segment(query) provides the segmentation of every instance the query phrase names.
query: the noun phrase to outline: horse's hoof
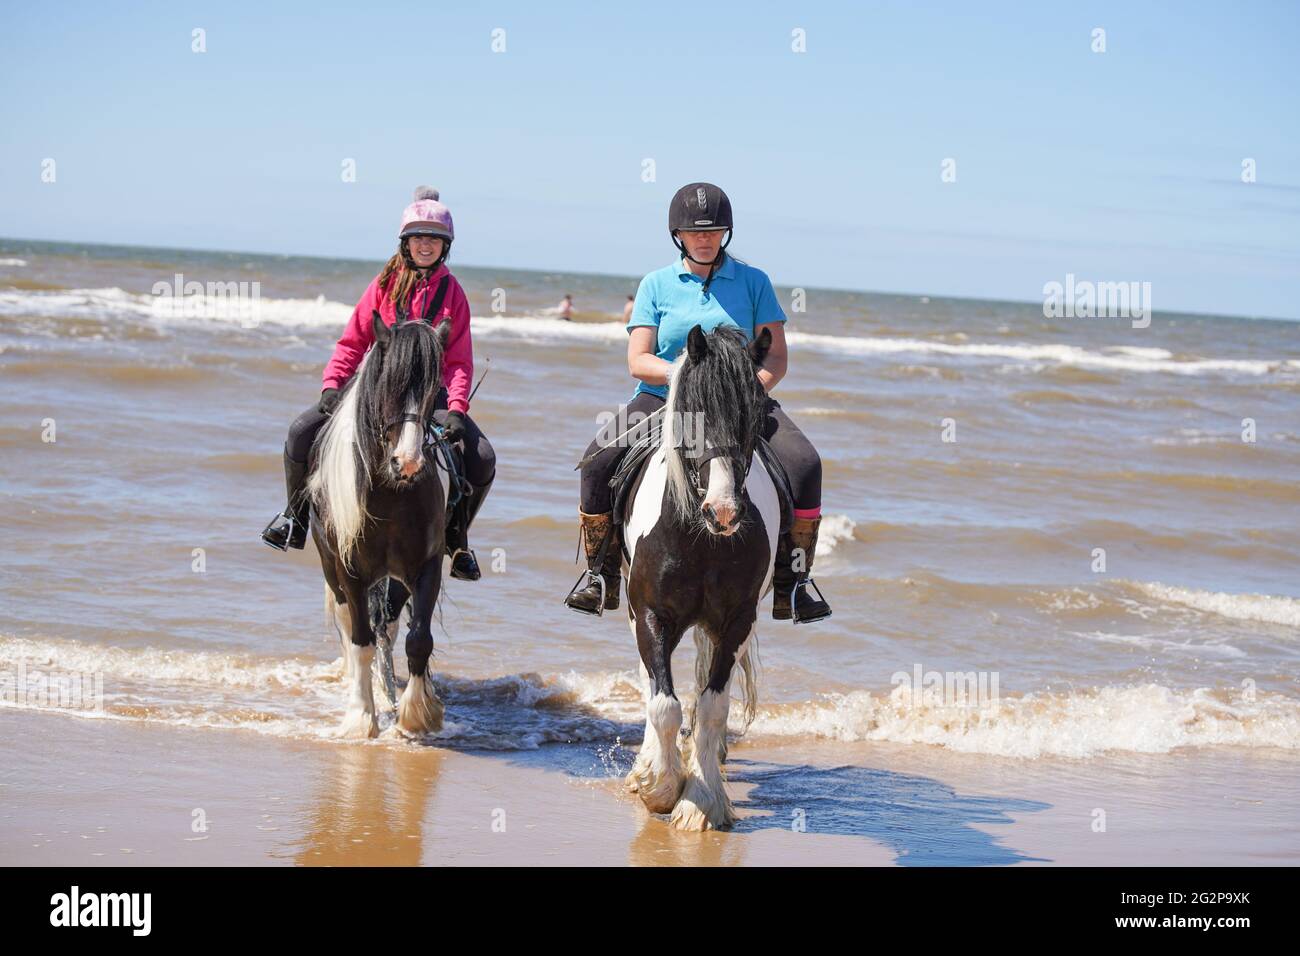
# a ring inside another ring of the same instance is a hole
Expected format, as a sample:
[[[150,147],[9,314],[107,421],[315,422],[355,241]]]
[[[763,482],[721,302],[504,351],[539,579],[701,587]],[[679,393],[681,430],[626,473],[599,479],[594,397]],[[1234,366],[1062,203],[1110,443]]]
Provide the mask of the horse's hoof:
[[[411,677],[402,695],[398,705],[398,727],[407,733],[414,735],[437,732],[442,729],[444,717],[444,708],[441,701],[433,690],[432,683],[427,674],[420,677]]]
[[[339,728],[338,736],[347,739],[368,739],[377,737],[379,732],[378,723],[375,713],[358,709],[347,712]]]
[[[649,813],[666,814],[672,812],[681,794],[684,781],[670,774],[663,774],[657,780],[652,768],[635,766],[626,779],[627,790],[638,794]]]
[[[672,809],[670,820],[671,825],[679,829],[698,832],[729,828],[735,823],[735,816],[726,794],[712,795],[698,778],[692,777],[686,784],[681,798]]]
[[[670,819],[670,824],[675,828],[688,831],[699,832],[715,829],[705,813],[690,800],[681,800],[673,808]]]

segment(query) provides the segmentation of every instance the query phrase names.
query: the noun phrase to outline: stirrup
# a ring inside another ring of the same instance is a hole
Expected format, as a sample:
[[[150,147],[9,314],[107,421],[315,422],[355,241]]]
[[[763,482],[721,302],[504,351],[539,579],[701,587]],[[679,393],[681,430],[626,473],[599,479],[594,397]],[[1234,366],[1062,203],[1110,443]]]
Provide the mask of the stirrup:
[[[479,568],[476,556],[473,550],[467,547],[465,548],[456,548],[451,555],[451,576],[459,580],[475,581],[481,579],[481,571]],[[463,554],[467,554],[473,564],[474,576],[456,574],[455,565],[457,556]]]
[[[603,615],[605,603],[606,587],[603,575],[592,569],[583,571],[564,599],[565,606],[582,613],[599,617]],[[589,585],[593,579],[599,585],[600,593],[600,598],[594,611],[574,605],[570,601],[577,591]]]
[[[830,607],[810,574],[804,581],[797,581],[791,592],[790,604],[791,610],[791,619],[794,624],[811,623],[829,618],[832,614]],[[801,584],[810,587],[816,591],[818,601],[826,607],[826,613],[815,617],[804,619],[799,616],[797,603],[795,599],[796,592]]]
[[[286,510],[272,519],[264,529],[261,535],[261,540],[268,545],[278,550],[288,552],[299,529],[299,524],[292,514]],[[269,538],[274,528],[282,519],[286,522],[283,544],[277,543]],[[304,530],[304,546],[306,536]]]

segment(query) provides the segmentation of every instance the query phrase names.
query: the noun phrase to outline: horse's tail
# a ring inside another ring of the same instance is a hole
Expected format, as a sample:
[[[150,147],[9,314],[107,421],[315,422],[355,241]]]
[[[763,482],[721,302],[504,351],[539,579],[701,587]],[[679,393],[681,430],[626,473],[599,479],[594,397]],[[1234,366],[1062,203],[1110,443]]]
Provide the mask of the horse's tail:
[[[746,732],[756,717],[758,704],[761,669],[758,654],[758,641],[756,627],[742,646],[735,665],[740,668],[740,684],[742,708],[741,715],[742,719],[741,734]],[[712,657],[715,647],[714,643],[700,627],[694,627],[693,636],[696,646],[696,657],[695,674],[697,694],[707,685],[712,664]]]

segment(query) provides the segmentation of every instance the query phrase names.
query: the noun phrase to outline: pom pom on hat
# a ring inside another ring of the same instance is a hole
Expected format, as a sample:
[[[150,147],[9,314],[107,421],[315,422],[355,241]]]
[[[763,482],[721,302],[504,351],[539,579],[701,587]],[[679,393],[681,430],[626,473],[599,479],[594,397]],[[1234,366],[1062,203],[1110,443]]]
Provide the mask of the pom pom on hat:
[[[423,185],[417,187],[414,192],[414,201],[429,200],[438,200],[440,195],[438,190],[432,187]]]

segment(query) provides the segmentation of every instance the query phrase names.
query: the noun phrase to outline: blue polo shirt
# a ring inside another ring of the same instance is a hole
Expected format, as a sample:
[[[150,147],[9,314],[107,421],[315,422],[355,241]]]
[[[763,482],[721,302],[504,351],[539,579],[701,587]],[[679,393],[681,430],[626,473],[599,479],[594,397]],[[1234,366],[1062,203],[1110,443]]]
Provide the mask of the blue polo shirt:
[[[728,255],[717,270],[707,293],[702,292],[704,279],[690,272],[680,260],[645,276],[639,286],[627,328],[650,327],[657,329],[657,355],[669,362],[674,361],[685,347],[688,333],[697,324],[707,333],[723,323],[738,328],[750,342],[761,325],[786,321],[770,281],[763,271],[740,262]],[[653,386],[640,381],[633,395],[647,392],[667,398],[668,386]]]

